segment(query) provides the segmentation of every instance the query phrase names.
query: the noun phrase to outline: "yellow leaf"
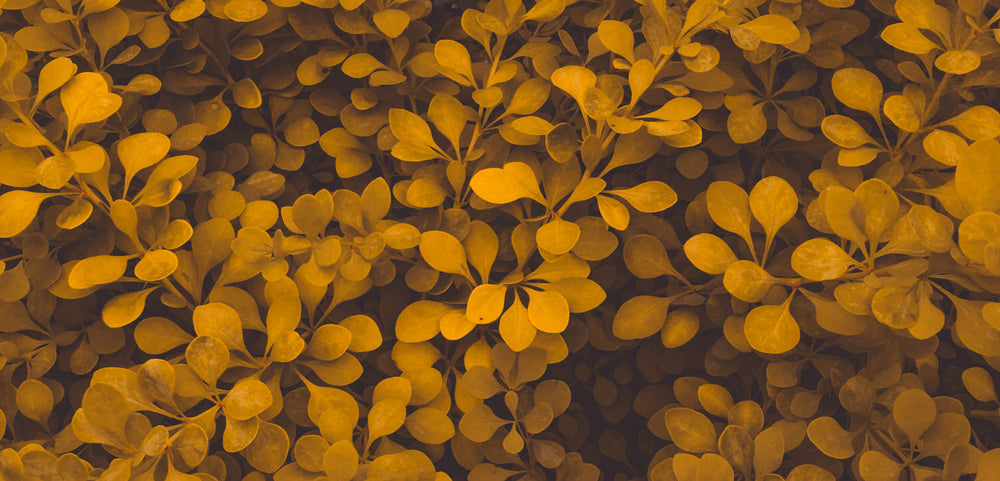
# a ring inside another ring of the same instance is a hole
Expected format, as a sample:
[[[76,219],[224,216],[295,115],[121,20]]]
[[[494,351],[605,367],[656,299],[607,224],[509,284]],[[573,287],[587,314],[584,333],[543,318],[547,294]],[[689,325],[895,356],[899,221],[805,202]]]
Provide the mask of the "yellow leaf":
[[[611,51],[626,59],[631,63],[634,62],[634,35],[630,27],[623,22],[612,20],[603,20],[598,26],[597,31],[598,39]]]
[[[83,72],[75,76],[61,88],[60,99],[67,116],[67,131],[70,138],[80,124],[92,123],[102,121],[116,112],[122,103],[122,97],[108,91],[108,85],[103,76],[94,72]]]
[[[263,382],[253,378],[245,378],[237,382],[222,401],[222,407],[226,417],[238,420],[246,420],[259,414],[269,407],[273,400],[271,392]]]
[[[713,452],[717,449],[718,436],[712,422],[702,413],[686,407],[675,407],[665,411],[664,418],[671,440],[682,450],[693,453]]]
[[[529,135],[546,135],[556,127],[549,122],[539,117],[533,116],[524,116],[516,119],[510,123],[510,126],[517,131]]]
[[[410,17],[408,13],[402,10],[394,9],[385,9],[375,12],[372,18],[377,28],[389,38],[397,38],[404,32],[410,21]]]
[[[985,264],[987,252],[996,250],[1000,241],[1000,215],[993,212],[976,212],[965,218],[958,227],[958,244],[962,252],[970,261],[980,264]]]
[[[148,354],[161,354],[181,345],[188,344],[194,337],[187,333],[173,322],[163,317],[151,317],[142,320],[135,326],[134,337],[138,348]]]
[[[979,68],[981,61],[981,57],[977,52],[970,50],[947,50],[937,57],[934,62],[936,67],[945,72],[960,75],[969,73]]]
[[[880,35],[882,39],[890,45],[902,51],[919,55],[925,54],[934,49],[940,49],[941,47],[927,37],[914,26],[907,23],[895,23],[884,28]]]
[[[195,307],[193,314],[193,325],[195,332],[198,336],[211,336],[221,341],[230,349],[246,351],[243,339],[243,331],[239,313],[234,308],[220,302],[213,302]]]
[[[459,429],[464,436],[470,440],[476,442],[485,442],[489,440],[497,430],[507,422],[499,418],[495,415],[490,407],[485,404],[478,404],[470,410],[465,413],[459,423]]]
[[[538,77],[532,77],[532,78],[520,84],[515,91],[505,112],[504,116],[512,114],[519,115],[530,115],[536,111],[548,100],[551,84],[543,79]]]
[[[737,257],[729,246],[720,238],[712,234],[703,233],[693,236],[685,242],[683,249],[687,257],[696,268],[713,275],[723,274],[732,263],[737,261]]]
[[[762,41],[774,44],[787,44],[798,40],[800,33],[798,29],[793,22],[784,16],[773,14],[765,14],[739,26],[756,34]]]
[[[219,340],[214,337],[202,335],[196,338],[189,343],[185,351],[185,359],[188,366],[204,381],[210,386],[215,386],[216,382],[221,375],[229,366],[230,356],[229,349]]]
[[[349,481],[354,477],[357,472],[359,463],[359,456],[352,442],[348,440],[340,440],[328,446],[323,455],[323,469],[330,481]]]
[[[866,165],[876,158],[879,153],[886,150],[879,148],[862,147],[854,149],[841,149],[838,153],[837,161],[840,166],[847,167],[858,167]]]
[[[310,338],[306,354],[310,355],[317,359],[327,361],[336,359],[346,352],[352,340],[352,335],[351,331],[344,327],[339,325],[327,324],[317,328]]]
[[[620,307],[613,320],[613,334],[618,338],[624,340],[642,339],[650,337],[662,329],[667,317],[667,311],[671,302],[670,298],[643,295],[631,298]]]
[[[917,132],[921,127],[921,123],[920,114],[910,100],[903,95],[893,95],[886,99],[883,109],[887,117],[896,125],[901,129],[908,132]]]
[[[557,216],[536,231],[536,240],[538,247],[556,255],[560,255],[570,251],[576,244],[580,237],[581,230],[579,226],[575,223],[564,220]]]
[[[622,202],[607,196],[599,195],[595,198],[597,198],[598,205],[601,216],[607,223],[611,227],[618,230],[624,230],[629,227],[630,215],[628,210]]]
[[[955,172],[955,181],[959,196],[966,209],[971,213],[982,211],[996,212],[1000,209],[1000,143],[992,139],[985,139],[974,142],[964,153],[961,157]]]
[[[767,121],[763,113],[764,103],[758,103],[751,106],[739,109],[731,112],[727,119],[727,130],[732,140],[738,144],[744,144],[756,141],[762,137],[767,129]]]
[[[839,425],[837,421],[831,417],[827,416],[823,416],[815,419],[810,422],[806,431],[811,442],[824,454],[835,459],[847,459],[851,457],[855,454],[855,450],[852,445],[855,435],[847,431]]]
[[[934,0],[897,0],[894,5],[895,12],[902,21],[921,29],[930,30],[935,31],[939,36],[946,37],[950,34],[950,11],[944,7],[936,4]]]
[[[760,352],[770,354],[781,354],[791,350],[800,342],[800,330],[796,320],[792,316],[789,310],[789,305],[792,298],[791,295],[782,305],[765,305],[756,307],[748,313],[744,326],[744,333],[751,347]]]
[[[466,314],[466,318],[471,322],[477,324],[486,324],[491,323],[498,319],[503,312],[507,291],[507,287],[503,285],[487,284],[483,284],[476,287],[469,296],[467,303]]]
[[[455,433],[455,426],[443,410],[430,407],[425,407],[415,411],[406,418],[405,425],[412,436],[420,442],[428,444],[441,444],[447,441],[453,437]]]
[[[68,285],[75,289],[84,289],[93,286],[107,284],[116,281],[126,272],[127,262],[132,256],[99,255],[81,260],[73,268],[68,277]]]
[[[821,281],[840,278],[850,267],[857,265],[856,261],[841,248],[826,238],[813,238],[799,245],[792,254],[791,263],[793,270],[800,275],[810,280]]]
[[[108,50],[117,45],[128,35],[130,27],[129,16],[120,8],[114,7],[102,12],[91,15],[86,18],[88,30],[97,45],[101,58],[107,60],[107,54]]]
[[[183,0],[173,7],[170,13],[171,20],[178,22],[184,22],[192,20],[200,16],[205,11],[206,7],[204,0]]]
[[[448,39],[444,39],[435,43],[434,48],[434,57],[438,64],[444,69],[443,74],[465,86],[470,86],[474,87],[476,85],[473,73],[470,55],[468,51],[463,45],[456,41]]]
[[[706,199],[709,214],[714,222],[723,229],[737,234],[745,240],[748,246],[754,247],[750,233],[750,227],[751,213],[748,194],[740,187],[732,182],[724,181],[717,181],[710,184],[707,190]]]
[[[506,204],[522,198],[529,198],[545,205],[545,200],[538,186],[538,181],[533,170],[527,164],[520,162],[511,162],[506,164],[501,168],[487,168],[476,172],[470,180],[469,185],[477,195],[486,201],[495,204]]]
[[[644,234],[632,236],[626,243],[623,253],[623,257],[629,272],[641,279],[650,279],[665,275],[672,275],[676,277],[681,277],[673,266],[661,241],[652,235]]]
[[[230,19],[237,22],[251,22],[264,16],[267,12],[267,4],[261,0],[230,0],[225,4],[224,11],[226,16]]]
[[[934,422],[938,411],[935,401],[922,389],[908,389],[899,394],[895,399],[892,406],[893,421],[907,434],[911,446],[915,444]]]
[[[51,389],[44,383],[35,379],[27,379],[18,386],[15,399],[17,409],[19,413],[44,426],[48,426],[48,419],[52,411],[54,403],[54,398]]]
[[[460,101],[451,95],[443,94],[437,94],[431,99],[427,113],[428,117],[438,131],[442,133],[451,143],[457,153],[460,148],[460,138],[466,122],[466,118],[462,114],[465,108]]]
[[[898,218],[900,205],[897,194],[889,185],[879,178],[873,178],[861,183],[855,190],[854,195],[864,212],[864,230],[870,246],[876,246],[880,241],[883,235]]]
[[[537,328],[529,321],[527,310],[518,298],[515,297],[513,304],[501,317],[498,327],[502,338],[509,348],[515,352],[520,352],[530,347],[537,334]]]
[[[159,286],[155,286],[143,290],[122,294],[110,299],[104,306],[102,310],[102,319],[107,326],[113,328],[123,327],[137,319],[142,313],[145,307],[146,299]]]
[[[383,338],[378,325],[370,316],[359,314],[350,316],[340,321],[339,325],[347,329],[351,332],[351,341],[348,350],[359,353],[372,351],[381,346]]]
[[[769,252],[772,241],[778,230],[794,217],[798,209],[798,198],[796,192],[787,181],[780,177],[770,176],[760,180],[750,192],[748,200],[753,217],[763,226],[766,237],[765,252]]]
[[[77,67],[70,57],[58,57],[47,63],[39,72],[37,93],[35,97],[34,104],[36,106],[48,95],[69,81],[77,71]]]
[[[233,100],[241,107],[247,109],[254,109],[262,106],[262,99],[260,90],[252,79],[248,77],[237,81],[232,87]]]
[[[552,72],[551,77],[552,84],[564,91],[574,98],[579,105],[583,105],[585,101],[585,95],[588,90],[595,87],[597,79],[596,74],[585,67],[569,65],[559,68]]]
[[[527,315],[529,320],[539,331],[556,334],[563,332],[569,324],[569,307],[565,297],[554,291],[539,291],[527,288],[528,298]]]
[[[968,148],[968,144],[958,135],[945,130],[934,129],[924,137],[922,142],[924,150],[935,160],[949,166],[956,166]]]
[[[422,300],[413,303],[403,309],[396,322],[395,332],[397,339],[404,342],[415,343],[430,340],[440,332],[440,323],[443,316],[455,308],[451,307],[436,301]]]
[[[0,195],[0,238],[8,238],[16,236],[27,228],[35,218],[41,204],[44,200],[58,194],[51,194],[14,190]]]
[[[756,263],[745,260],[739,260],[729,265],[725,272],[723,283],[727,291],[736,298],[749,303],[759,302],[767,293],[777,280]]]
[[[406,201],[415,207],[420,208],[432,208],[441,205],[447,197],[447,193],[441,185],[433,179],[427,178],[420,178],[414,180],[406,191]]]
[[[961,113],[941,123],[946,125],[950,125],[958,129],[961,134],[973,141],[992,139],[996,137],[1000,136],[1000,112],[993,108],[985,105],[975,105],[965,110]]]
[[[419,248],[422,258],[433,268],[441,272],[461,275],[468,278],[472,275],[468,268],[464,249],[459,241],[452,235],[443,231],[427,231],[422,234]]]
[[[604,191],[607,194],[614,194],[624,199],[640,212],[650,213],[659,212],[668,208],[677,202],[677,193],[665,183],[658,181],[649,181],[627,189],[617,189]]]
[[[661,341],[665,348],[677,348],[689,342],[699,332],[700,321],[698,315],[692,309],[681,309],[670,312],[667,316],[666,321],[661,331]]]
[[[257,435],[250,444],[241,453],[252,468],[267,473],[273,473],[285,464],[289,449],[289,440],[287,432],[281,427],[276,424],[268,422],[261,422]]]
[[[866,70],[858,68],[844,68],[834,73],[832,79],[832,86],[835,97],[848,107],[869,113],[872,117],[879,118],[883,91],[882,85],[878,77]]]
[[[161,161],[170,150],[170,140],[166,135],[156,132],[146,132],[129,136],[119,141],[117,145],[117,151],[119,159],[125,170],[125,190],[127,191],[132,179],[136,173]]]
[[[178,267],[178,261],[177,257],[172,251],[164,249],[158,249],[147,252],[136,265],[134,271],[137,278],[146,281],[157,281],[165,278],[172,274]]]
[[[859,222],[863,222],[861,216],[855,216],[855,212],[864,212],[853,192],[840,185],[831,185],[822,191],[820,199],[828,226],[834,233],[842,238],[847,239],[859,246],[863,246],[867,239]]]
[[[687,120],[693,118],[701,112],[703,108],[702,104],[697,100],[690,97],[678,97],[668,101],[661,107],[655,111],[641,116],[638,118],[647,119],[656,119],[664,121],[678,121]]]
[[[398,430],[404,424],[406,416],[406,404],[398,399],[386,399],[377,402],[373,405],[368,414],[368,442],[371,443],[374,439],[391,434]]]

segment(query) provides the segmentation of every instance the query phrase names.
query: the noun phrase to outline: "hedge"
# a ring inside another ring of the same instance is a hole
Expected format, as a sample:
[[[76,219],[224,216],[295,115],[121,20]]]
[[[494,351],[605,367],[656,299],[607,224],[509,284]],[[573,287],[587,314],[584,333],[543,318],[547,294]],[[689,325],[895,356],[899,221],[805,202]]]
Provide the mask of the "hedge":
[[[628,481],[1000,480],[1000,413],[994,381],[1000,369],[1000,173],[1000,2],[993,0],[541,0],[527,5],[520,0],[5,0],[0,17],[0,477],[5,481]]]

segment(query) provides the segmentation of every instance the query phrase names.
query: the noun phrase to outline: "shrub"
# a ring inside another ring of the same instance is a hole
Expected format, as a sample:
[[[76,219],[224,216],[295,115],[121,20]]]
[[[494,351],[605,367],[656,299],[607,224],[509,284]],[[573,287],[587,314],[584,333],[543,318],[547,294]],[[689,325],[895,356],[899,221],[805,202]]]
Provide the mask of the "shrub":
[[[645,0],[640,2],[357,0],[6,0],[0,37],[0,258],[0,480],[300,481],[597,480],[704,481],[861,479],[865,481],[1000,479],[1000,421],[994,379],[1000,364],[1000,123],[997,102],[1000,9],[996,0]]]

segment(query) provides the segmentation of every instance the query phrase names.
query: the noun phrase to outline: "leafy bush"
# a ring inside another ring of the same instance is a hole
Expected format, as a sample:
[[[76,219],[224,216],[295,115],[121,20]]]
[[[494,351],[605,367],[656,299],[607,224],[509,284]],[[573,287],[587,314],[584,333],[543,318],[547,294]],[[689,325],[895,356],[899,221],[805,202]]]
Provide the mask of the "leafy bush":
[[[613,480],[689,481],[861,479],[865,481],[1000,479],[1000,413],[994,381],[1000,360],[1000,119],[996,108],[1000,78],[997,0],[710,0],[445,2],[422,0],[5,0],[0,35],[0,258],[0,480],[274,481]]]

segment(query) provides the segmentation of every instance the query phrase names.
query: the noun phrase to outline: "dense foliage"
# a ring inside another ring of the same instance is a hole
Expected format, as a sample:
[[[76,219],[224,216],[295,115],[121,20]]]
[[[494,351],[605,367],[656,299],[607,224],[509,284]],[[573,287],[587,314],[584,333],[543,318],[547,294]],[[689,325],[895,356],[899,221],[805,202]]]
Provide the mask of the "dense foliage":
[[[0,368],[0,479],[7,481],[423,481],[466,480],[652,481],[1000,480],[1000,413],[994,381],[1000,368],[1000,133],[1000,2],[993,0],[541,0],[439,1],[407,0],[8,0],[0,3]]]

